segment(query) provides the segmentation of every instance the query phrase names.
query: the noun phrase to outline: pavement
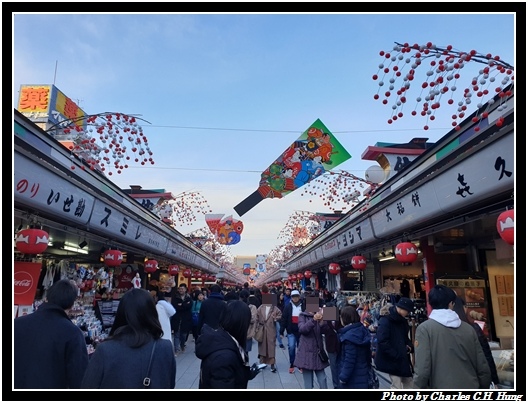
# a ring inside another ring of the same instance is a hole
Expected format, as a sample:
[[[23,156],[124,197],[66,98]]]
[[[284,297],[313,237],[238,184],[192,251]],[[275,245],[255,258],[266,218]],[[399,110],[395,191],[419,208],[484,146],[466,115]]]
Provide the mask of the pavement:
[[[287,347],[285,343],[285,350],[276,347],[276,364],[277,372],[272,373],[269,365],[252,380],[248,384],[248,389],[276,390],[287,389],[304,389],[304,385],[303,376],[296,367],[294,374],[289,374],[289,357]],[[195,348],[192,336],[190,334],[185,351],[181,352],[176,356],[177,366],[176,385],[175,389],[198,389],[200,368],[201,360],[197,358],[194,352]],[[389,389],[391,385],[387,374],[378,372],[380,383],[380,389]],[[258,362],[258,343],[253,341],[252,351],[249,354],[249,360],[250,364]],[[329,366],[325,370],[327,377],[327,384],[329,389],[333,389],[331,374]],[[320,388],[314,376],[314,388]]]

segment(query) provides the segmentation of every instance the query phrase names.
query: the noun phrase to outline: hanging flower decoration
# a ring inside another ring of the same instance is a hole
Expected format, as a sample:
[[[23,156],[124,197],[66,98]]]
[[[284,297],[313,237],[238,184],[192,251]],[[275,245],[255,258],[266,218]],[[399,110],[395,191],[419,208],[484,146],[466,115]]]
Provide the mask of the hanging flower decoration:
[[[357,176],[345,170],[337,170],[335,171],[328,171],[306,184],[300,196],[309,196],[309,202],[312,202],[315,197],[319,197],[323,202],[324,206],[327,206],[329,210],[346,212],[358,204],[361,196],[368,188],[372,191],[365,195],[366,198],[370,198],[375,190],[381,185],[379,184]]]
[[[383,58],[383,62],[378,65],[378,72],[371,77],[378,83],[378,90],[374,96],[375,101],[382,99],[383,105],[387,105],[392,98],[392,112],[387,124],[391,124],[404,116],[403,109],[408,100],[408,92],[420,66],[427,65],[426,60],[430,59],[425,81],[421,82],[421,90],[416,99],[416,103],[411,113],[412,117],[419,115],[427,119],[423,129],[428,131],[430,122],[435,120],[435,113],[442,105],[442,98],[446,96],[448,105],[453,105],[457,108],[452,117],[452,125],[456,130],[460,130],[459,123],[464,118],[468,107],[474,98],[478,102],[476,106],[480,110],[488,97],[488,108],[480,114],[476,111],[472,122],[477,123],[488,117],[488,109],[493,103],[493,97],[499,94],[500,100],[499,112],[506,108],[506,101],[513,95],[514,74],[514,67],[504,61],[500,57],[489,54],[482,54],[474,50],[466,52],[456,50],[450,45],[441,48],[430,42],[423,45],[405,43],[401,44],[396,42],[391,51],[380,51],[379,55]],[[471,62],[476,62],[485,65],[469,82],[463,92],[462,99],[455,104],[454,95],[458,89],[457,82],[461,77],[461,70]],[[497,126],[502,126],[504,118],[500,116],[496,121]],[[402,85],[395,84],[398,79],[404,80]],[[496,82],[497,76],[502,76],[500,82]],[[475,132],[480,129],[476,125]]]
[[[151,123],[137,117],[115,112],[106,112],[73,119],[64,120],[46,130],[59,141],[66,145],[71,152],[72,158],[76,156],[85,162],[92,171],[96,169],[110,176],[114,173],[120,174],[134,162],[141,165],[154,164],[147,137],[144,135],[142,127],[138,124],[138,120]],[[76,165],[72,164],[71,169],[75,169]]]
[[[153,207],[153,212],[159,216],[160,216],[161,220],[169,225],[174,226],[178,224],[185,225],[191,225],[197,222],[197,215],[202,214],[207,214],[212,211],[205,197],[200,192],[196,191],[194,192],[183,192],[175,196],[174,199],[169,200],[165,200]]]

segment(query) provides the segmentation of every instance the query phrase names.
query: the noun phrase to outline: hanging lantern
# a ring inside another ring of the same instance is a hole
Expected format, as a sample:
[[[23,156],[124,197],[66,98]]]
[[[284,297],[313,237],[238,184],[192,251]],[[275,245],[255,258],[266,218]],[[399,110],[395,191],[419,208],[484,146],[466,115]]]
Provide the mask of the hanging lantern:
[[[251,272],[249,267],[247,267],[243,269],[243,275],[248,276],[250,275],[250,271]]]
[[[121,265],[123,258],[122,252],[120,250],[114,249],[110,249],[104,252],[104,264],[107,266],[111,267],[115,267]]]
[[[360,255],[356,255],[352,257],[351,261],[351,265],[354,269],[359,270],[363,270],[366,268],[367,262],[366,258],[364,256]]]
[[[173,264],[168,267],[169,275],[173,276],[177,276],[179,272],[179,266],[175,264]]]
[[[333,275],[335,275],[339,274],[341,269],[339,264],[337,263],[330,263],[329,266],[329,273]]]
[[[144,263],[144,271],[147,273],[153,273],[157,270],[158,266],[158,262],[155,260],[146,260]]]
[[[510,209],[501,213],[498,217],[496,224],[497,230],[500,236],[504,241],[510,245],[514,246],[514,209]]]
[[[302,273],[297,273],[297,280],[302,280],[304,278],[304,274]]]
[[[182,274],[185,278],[189,278],[193,275],[192,274],[191,270],[187,269],[185,269],[186,270],[183,270]]]
[[[49,240],[49,234],[45,231],[40,228],[30,227],[17,233],[16,240],[16,247],[21,253],[28,254],[36,254],[43,253],[47,249]]]
[[[417,258],[418,254],[418,249],[414,243],[408,242],[403,242],[398,244],[395,248],[395,256],[398,261],[402,263],[410,263],[414,262]]]
[[[308,270],[304,272],[304,276],[306,279],[310,279],[312,276],[312,272],[309,270]]]

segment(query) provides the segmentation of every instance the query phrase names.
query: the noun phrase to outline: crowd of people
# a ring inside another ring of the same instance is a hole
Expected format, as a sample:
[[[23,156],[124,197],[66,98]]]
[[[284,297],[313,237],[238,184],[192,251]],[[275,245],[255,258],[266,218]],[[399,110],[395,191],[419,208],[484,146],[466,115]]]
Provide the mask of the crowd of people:
[[[386,304],[378,311],[371,300],[360,304],[353,300],[342,304],[337,295],[306,289],[251,287],[247,283],[242,287],[228,290],[218,284],[189,291],[186,284],[179,284],[170,296],[133,287],[122,296],[108,338],[99,344],[92,355],[88,357],[83,333],[69,319],[66,312],[72,307],[77,295],[76,285],[67,280],[60,280],[49,289],[46,300],[35,313],[14,320],[14,388],[19,389],[40,388],[64,389],[75,388],[98,389],[174,388],[176,380],[176,356],[184,352],[190,333],[195,341],[195,354],[201,360],[199,389],[245,389],[264,367],[270,366],[271,372],[277,372],[276,349],[288,349],[289,373],[301,372],[305,389],[319,388],[326,389],[331,382],[334,389],[366,389],[376,387],[373,383],[374,369],[389,374],[392,389],[489,389],[492,382],[498,383],[497,372],[487,342],[478,326],[471,323],[464,311],[464,303],[453,290],[442,285],[436,285],[429,291],[428,302],[432,309],[429,319],[419,325],[413,343],[410,337],[408,317],[413,309],[413,300],[402,296],[394,305]],[[250,365],[248,357],[258,333],[258,363]],[[335,307],[336,317],[325,317],[325,307]],[[331,380],[327,380],[326,367],[331,369]]]

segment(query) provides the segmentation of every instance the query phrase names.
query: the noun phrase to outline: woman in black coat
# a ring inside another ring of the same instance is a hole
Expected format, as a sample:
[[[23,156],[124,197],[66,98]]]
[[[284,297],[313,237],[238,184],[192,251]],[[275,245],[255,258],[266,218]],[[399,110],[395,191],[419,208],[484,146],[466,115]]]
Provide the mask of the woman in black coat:
[[[215,330],[206,324],[202,327],[202,332],[196,343],[195,355],[202,360],[200,370],[199,389],[247,389],[248,381],[254,378],[259,372],[256,366],[250,367],[248,361],[248,356],[245,350],[247,332],[251,318],[251,312],[246,302],[240,301],[229,301],[221,314],[219,328]]]

